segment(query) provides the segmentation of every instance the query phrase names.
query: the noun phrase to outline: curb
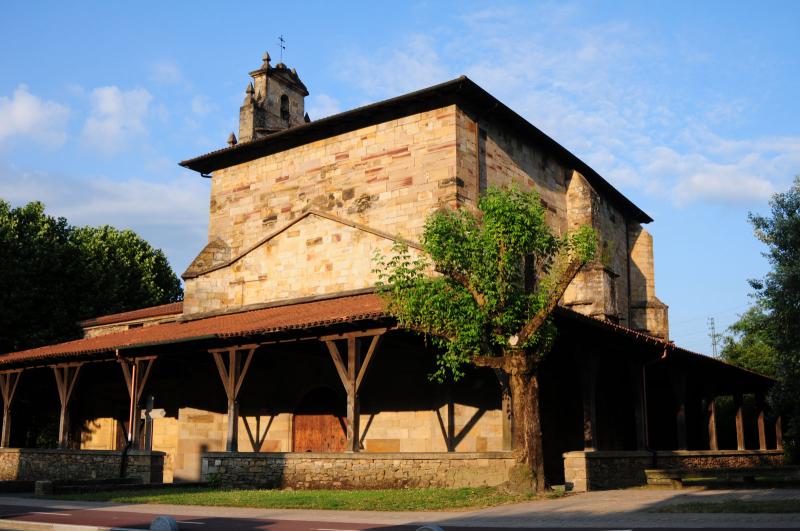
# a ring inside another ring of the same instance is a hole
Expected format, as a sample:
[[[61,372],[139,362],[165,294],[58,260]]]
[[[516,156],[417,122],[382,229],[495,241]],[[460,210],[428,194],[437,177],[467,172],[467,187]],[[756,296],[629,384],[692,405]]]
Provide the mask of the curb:
[[[67,524],[38,522],[4,519],[0,519],[0,530],[27,531],[143,531],[140,529],[113,527]]]

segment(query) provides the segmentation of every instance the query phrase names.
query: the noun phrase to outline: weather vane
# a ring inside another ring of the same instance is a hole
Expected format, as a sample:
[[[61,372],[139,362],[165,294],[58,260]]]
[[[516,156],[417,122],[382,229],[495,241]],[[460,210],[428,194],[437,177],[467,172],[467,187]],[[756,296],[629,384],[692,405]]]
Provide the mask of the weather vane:
[[[279,37],[280,57],[280,61],[282,64],[283,60],[283,52],[285,49],[285,42],[286,42],[282,34]]]

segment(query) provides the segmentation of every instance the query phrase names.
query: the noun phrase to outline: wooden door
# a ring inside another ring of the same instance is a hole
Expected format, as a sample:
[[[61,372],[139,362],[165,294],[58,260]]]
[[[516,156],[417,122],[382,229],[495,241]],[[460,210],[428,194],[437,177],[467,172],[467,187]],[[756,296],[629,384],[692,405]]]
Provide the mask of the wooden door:
[[[347,441],[345,419],[339,403],[346,399],[338,396],[329,389],[315,389],[307,394],[295,410],[293,421],[292,446],[293,452],[345,452]]]

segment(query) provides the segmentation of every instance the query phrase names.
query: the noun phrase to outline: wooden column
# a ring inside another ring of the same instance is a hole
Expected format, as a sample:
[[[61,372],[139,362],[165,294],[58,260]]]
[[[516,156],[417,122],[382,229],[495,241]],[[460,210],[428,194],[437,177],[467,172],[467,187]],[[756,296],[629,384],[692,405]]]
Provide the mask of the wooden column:
[[[688,448],[687,439],[686,412],[686,401],[687,381],[686,374],[682,372],[673,372],[671,378],[676,407],[676,433],[677,449],[684,450]]]
[[[715,396],[710,396],[705,399],[705,413],[707,425],[707,433],[709,450],[718,450],[718,444],[716,424],[716,417]]]
[[[767,448],[765,424],[766,402],[763,393],[758,393],[756,396],[757,418],[757,423],[759,446],[759,450],[766,450]]]
[[[513,448],[513,417],[511,403],[511,396],[508,375],[503,371],[495,368],[494,372],[499,381],[502,399],[501,405],[502,421],[502,449],[505,451],[511,451]]]
[[[17,386],[23,369],[21,369],[0,373],[0,391],[3,401],[3,408],[2,431],[0,435],[0,448],[8,448],[10,444],[11,410],[12,405]]]
[[[54,375],[56,380],[57,388],[60,401],[60,414],[58,438],[58,442],[59,448],[67,448],[69,428],[68,407],[80,370],[82,363],[76,363],[53,366]]]
[[[151,356],[150,357],[134,358],[118,358],[129,395],[129,412],[127,438],[128,445],[133,448],[138,448],[139,444],[139,427],[140,407],[139,403],[150,374],[155,357]]]
[[[736,394],[733,396],[734,406],[736,410],[735,417],[737,444],[737,450],[745,450],[744,427],[743,402],[743,398],[742,394]]]
[[[584,448],[585,451],[597,450],[597,431],[596,390],[598,361],[596,357],[592,356],[579,357],[583,406]]]
[[[347,419],[346,423],[347,441],[347,451],[356,452],[360,451],[359,406],[359,393],[366,373],[370,366],[382,335],[387,329],[380,329],[361,332],[356,332],[322,337],[319,339],[325,342],[338,374],[347,394]],[[347,364],[346,367],[336,343],[337,340],[346,340],[347,348]],[[371,338],[367,353],[361,361],[359,339]]]
[[[242,384],[250,365],[255,351],[258,345],[245,345],[223,349],[216,349],[208,351],[213,355],[226,394],[228,406],[227,411],[227,423],[226,452],[238,452],[238,428],[239,406],[237,399]],[[241,351],[247,351],[246,357],[242,358]]]
[[[782,431],[782,421],[781,416],[777,416],[775,423],[776,447],[777,450],[783,450]]]
[[[629,369],[634,393],[634,417],[636,433],[636,440],[637,450],[644,450],[647,444],[646,429],[646,421],[645,417],[647,413],[645,409],[646,399],[645,400],[644,369],[641,363],[631,361],[629,365]]]

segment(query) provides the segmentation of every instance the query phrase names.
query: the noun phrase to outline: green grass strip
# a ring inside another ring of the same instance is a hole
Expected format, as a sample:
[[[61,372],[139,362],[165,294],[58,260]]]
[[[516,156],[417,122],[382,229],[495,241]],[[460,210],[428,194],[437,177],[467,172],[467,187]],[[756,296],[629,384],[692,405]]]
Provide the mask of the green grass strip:
[[[293,490],[215,489],[211,488],[165,489],[98,492],[54,496],[59,499],[82,501],[99,501],[125,503],[192,505],[263,508],[280,508],[346,510],[405,511],[446,510],[487,507],[528,500],[533,497],[509,493],[493,487],[450,489],[437,488],[417,489],[355,490]]]

